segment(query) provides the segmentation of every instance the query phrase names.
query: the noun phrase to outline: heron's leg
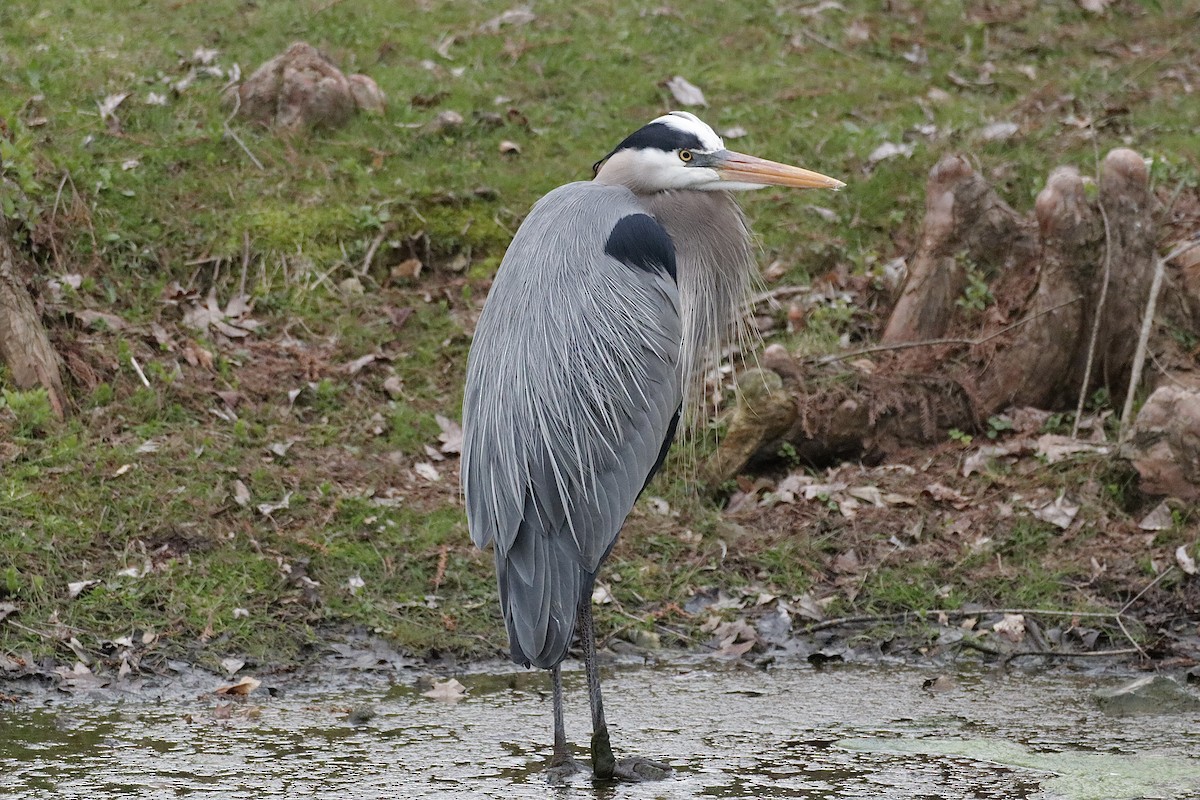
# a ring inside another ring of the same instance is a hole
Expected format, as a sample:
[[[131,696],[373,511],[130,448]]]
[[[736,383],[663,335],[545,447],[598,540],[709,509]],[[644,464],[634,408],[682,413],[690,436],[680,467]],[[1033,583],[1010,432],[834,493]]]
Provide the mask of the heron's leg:
[[[583,649],[592,720],[592,730],[591,746],[594,777],[605,780],[613,777],[616,764],[604,715],[597,661],[594,628],[590,598],[581,603],[578,616],[581,642]]]
[[[553,699],[554,745],[551,763],[553,765],[564,763],[570,760],[570,756],[566,739],[565,730],[563,704],[563,691],[560,665],[556,665],[551,668]]]
[[[629,757],[615,761],[604,715],[596,655],[595,633],[590,601],[580,606],[579,617],[579,626],[585,662],[592,716],[593,732],[591,745],[593,760],[593,773],[596,778],[607,779],[614,777],[635,782],[661,780],[670,776],[673,772],[668,764],[640,757]]]
[[[560,665],[556,665],[550,669],[553,693],[554,747],[546,773],[547,781],[553,785],[566,784],[574,775],[587,771],[585,767],[573,758],[566,740],[563,707],[563,692]]]

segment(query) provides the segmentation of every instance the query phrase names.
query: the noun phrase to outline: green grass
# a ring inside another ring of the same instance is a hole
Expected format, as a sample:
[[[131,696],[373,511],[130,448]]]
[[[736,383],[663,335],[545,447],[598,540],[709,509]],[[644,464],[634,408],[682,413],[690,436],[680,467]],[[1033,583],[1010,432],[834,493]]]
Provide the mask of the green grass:
[[[634,127],[675,105],[661,82],[679,73],[703,88],[710,104],[701,114],[719,130],[741,125],[749,134],[729,146],[840,176],[850,185],[840,194],[764,192],[746,198],[765,264],[780,259],[798,283],[840,267],[867,273],[908,252],[922,218],[924,175],[945,153],[969,152],[1015,207],[1027,208],[1051,167],[1070,162],[1088,173],[1107,149],[1126,144],[1153,158],[1156,187],[1196,187],[1200,106],[1182,91],[1163,91],[1164,75],[1197,63],[1196,3],[1165,4],[1158,11],[1125,1],[1103,16],[1087,15],[1073,2],[1036,3],[1013,20],[987,21],[949,0],[883,13],[878,3],[854,0],[810,18],[797,3],[703,0],[660,13],[661,2],[540,2],[533,23],[486,34],[479,26],[511,7],[509,0],[407,4],[377,0],[177,3],[164,0],[8,0],[0,6],[0,202],[42,278],[81,277],[46,308],[56,344],[68,357],[73,416],[62,424],[47,416],[44,396],[16,392],[0,371],[0,600],[17,604],[19,625],[0,624],[0,650],[68,653],[63,642],[75,636],[91,649],[135,631],[154,630],[163,649],[209,660],[227,651],[288,663],[331,626],[381,632],[413,651],[488,652],[503,636],[493,601],[490,556],[469,546],[450,461],[434,463],[444,480],[427,485],[410,470],[437,441],[436,413],[457,419],[470,321],[509,239],[533,201],[559,183],[590,177],[590,165]],[[836,545],[836,530],[810,543],[775,536],[722,560],[728,524],[694,489],[694,469],[676,456],[653,489],[683,515],[667,523],[647,515],[613,557],[614,591],[623,605],[663,606],[699,584],[768,584],[787,595],[807,591]],[[318,45],[346,70],[370,73],[389,97],[386,113],[288,138],[231,120],[218,99],[224,78],[201,77],[180,94],[172,91],[196,48],[215,48],[219,67],[248,72],[298,38]],[[864,608],[934,607],[977,596],[964,577],[946,599],[936,566],[882,570],[862,586]],[[244,283],[262,327],[244,340],[229,341],[182,326],[173,285],[227,302]],[[826,351],[871,312],[836,306],[813,312],[808,330],[784,341],[810,352]],[[1056,575],[1032,576],[1036,587],[985,587],[995,597],[1053,598]],[[980,144],[975,131],[989,122],[1010,120],[1022,127],[1011,142]],[[880,143],[915,141],[914,155],[870,165],[867,157]],[[127,328],[87,327],[71,315],[86,308],[116,314]],[[428,263],[416,282],[391,278],[389,268],[414,253]],[[435,135],[420,128],[444,109],[464,114],[463,127]],[[127,91],[113,130],[98,115],[98,102]],[[1030,533],[1007,557],[1035,559],[1042,544]],[[1107,480],[1123,505],[1132,506],[1128,475]],[[382,357],[355,375],[343,367],[370,352]],[[1065,120],[1096,119],[1094,143]],[[694,547],[673,534],[684,526],[703,535]],[[256,508],[290,495],[288,507],[265,515]],[[73,599],[68,583],[100,581]],[[367,252],[382,235],[370,269],[360,274]],[[393,376],[404,386],[398,398],[382,387]],[[235,500],[237,480],[251,493],[244,507]],[[500,155],[503,140],[516,141],[520,155]],[[852,24],[868,31],[865,42],[848,37]],[[364,293],[338,288],[355,276]],[[295,440],[283,456],[269,448]]]

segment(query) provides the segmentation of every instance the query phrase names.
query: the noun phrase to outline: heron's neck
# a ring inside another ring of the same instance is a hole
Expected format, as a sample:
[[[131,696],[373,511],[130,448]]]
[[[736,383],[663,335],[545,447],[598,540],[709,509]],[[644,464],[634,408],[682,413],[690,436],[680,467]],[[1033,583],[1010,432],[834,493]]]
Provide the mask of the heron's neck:
[[[696,191],[682,190],[639,195],[649,211],[664,227],[674,242],[677,259],[677,276],[683,316],[683,340],[681,354],[681,369],[685,384],[685,405],[694,407],[702,396],[699,392],[706,372],[719,364],[722,353],[730,343],[748,344],[754,337],[747,323],[745,304],[758,278],[750,232],[743,213],[731,193],[723,191]]]

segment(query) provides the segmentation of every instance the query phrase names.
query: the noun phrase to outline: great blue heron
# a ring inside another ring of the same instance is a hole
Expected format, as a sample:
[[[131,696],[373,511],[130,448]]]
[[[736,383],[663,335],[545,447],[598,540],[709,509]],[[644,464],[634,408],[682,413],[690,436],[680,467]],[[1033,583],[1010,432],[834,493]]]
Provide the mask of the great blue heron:
[[[637,778],[666,767],[643,759],[614,760],[602,707],[591,606],[594,580],[637,498],[662,463],[675,434],[685,399],[695,393],[705,368],[740,329],[743,305],[756,271],[748,225],[731,192],[769,185],[837,189],[845,184],[814,172],[728,151],[715,131],[689,112],[671,112],[636,130],[594,166],[595,180],[559,186],[537,202],[517,232],[499,268],[476,330],[469,356],[463,410],[462,479],[471,538],[481,548],[493,542],[500,598],[514,663],[550,669],[553,687],[554,743],[551,770],[574,769],[564,732],[560,667],[579,624],[592,713],[592,768],[596,778]]]

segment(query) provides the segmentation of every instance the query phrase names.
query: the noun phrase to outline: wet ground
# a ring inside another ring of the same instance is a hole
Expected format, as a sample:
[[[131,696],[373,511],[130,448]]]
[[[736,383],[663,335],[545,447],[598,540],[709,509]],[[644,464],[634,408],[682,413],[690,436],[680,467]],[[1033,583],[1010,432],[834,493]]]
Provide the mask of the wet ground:
[[[605,674],[607,708],[617,753],[666,759],[676,769],[673,779],[648,785],[595,785],[585,778],[560,788],[548,787],[541,772],[550,737],[550,706],[543,673],[501,670],[456,676],[469,690],[460,702],[430,699],[406,676],[369,685],[303,683],[268,694],[266,684],[241,701],[172,688],[106,692],[100,699],[37,693],[0,707],[0,798],[328,797],[335,798],[867,798],[1021,798],[1089,800],[1132,798],[1200,798],[1200,714],[1111,717],[1099,712],[1090,694],[1123,679],[1074,673],[960,672],[927,686],[936,673],[904,667],[844,667],[816,670],[804,664],[762,669],[708,662],[653,667],[612,667]],[[579,744],[588,741],[587,706],[580,673],[567,675],[568,733]]]

